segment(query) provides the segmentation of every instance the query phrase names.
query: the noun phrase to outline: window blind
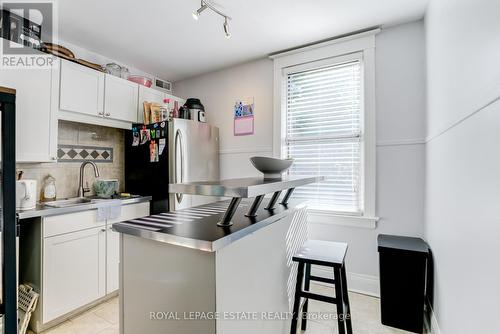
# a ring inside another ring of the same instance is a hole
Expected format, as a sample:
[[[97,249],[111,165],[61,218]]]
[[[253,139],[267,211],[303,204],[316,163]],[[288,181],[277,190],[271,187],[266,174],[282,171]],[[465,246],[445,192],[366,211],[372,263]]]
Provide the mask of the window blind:
[[[363,209],[360,181],[362,172],[361,144],[361,92],[362,88],[360,60],[287,74],[286,105],[286,130],[285,151],[287,156],[296,160],[288,172],[292,175],[310,176],[321,175],[326,176],[326,181],[298,188],[294,191],[294,197],[309,199],[312,207],[346,213],[361,213]]]

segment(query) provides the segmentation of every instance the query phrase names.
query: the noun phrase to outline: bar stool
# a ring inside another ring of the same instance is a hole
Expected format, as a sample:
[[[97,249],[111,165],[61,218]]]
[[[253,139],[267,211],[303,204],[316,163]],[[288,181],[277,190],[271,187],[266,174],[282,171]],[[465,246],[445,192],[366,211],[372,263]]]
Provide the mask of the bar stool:
[[[290,334],[296,334],[301,298],[305,298],[302,308],[302,315],[301,330],[306,330],[307,324],[307,317],[308,303],[309,299],[335,304],[337,309],[337,318],[339,330],[339,334],[352,334],[352,328],[345,265],[344,261],[348,246],[346,243],[341,243],[316,240],[308,240],[293,257],[293,261],[298,262],[298,270],[296,284],[291,330]],[[333,284],[335,288],[335,297],[316,294],[309,291],[311,281],[316,281]],[[333,268],[334,279],[325,278],[311,275],[311,265],[319,265]],[[304,289],[302,289],[302,284],[304,280]]]

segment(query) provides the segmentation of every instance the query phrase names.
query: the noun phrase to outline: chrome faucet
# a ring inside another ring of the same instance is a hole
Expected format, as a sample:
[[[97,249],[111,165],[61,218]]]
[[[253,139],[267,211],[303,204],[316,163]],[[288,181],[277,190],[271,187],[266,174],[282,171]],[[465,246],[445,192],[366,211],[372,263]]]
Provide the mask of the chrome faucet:
[[[86,161],[81,164],[80,169],[79,185],[78,190],[78,197],[84,197],[85,193],[90,191],[90,189],[83,186],[84,173],[85,167],[88,163],[89,164],[93,167],[95,175],[95,177],[99,177],[99,173],[97,165],[94,162],[90,161]]]

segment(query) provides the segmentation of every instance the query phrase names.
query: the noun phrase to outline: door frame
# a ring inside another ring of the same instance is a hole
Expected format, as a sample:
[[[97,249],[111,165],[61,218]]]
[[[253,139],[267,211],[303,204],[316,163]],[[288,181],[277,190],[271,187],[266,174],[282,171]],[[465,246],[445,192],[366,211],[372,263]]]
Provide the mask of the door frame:
[[[18,328],[17,321],[17,252],[16,248],[17,226],[16,203],[15,204],[16,180],[15,171],[16,167],[15,150],[15,90],[0,87],[1,136],[2,134],[1,147],[1,163],[3,172],[1,174],[1,184],[3,185],[2,208],[2,217],[3,221],[2,232],[2,260],[3,265],[2,270],[2,300],[1,311],[4,315],[4,333],[17,333]]]

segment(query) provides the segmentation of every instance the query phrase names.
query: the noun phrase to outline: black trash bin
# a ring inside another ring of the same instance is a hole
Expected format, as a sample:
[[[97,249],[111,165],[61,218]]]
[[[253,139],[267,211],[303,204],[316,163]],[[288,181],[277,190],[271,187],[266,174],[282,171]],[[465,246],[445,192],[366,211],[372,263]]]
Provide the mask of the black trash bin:
[[[428,245],[422,239],[417,238],[379,234],[378,239],[378,244],[380,276],[381,320],[382,324],[393,327],[417,333],[423,333],[424,312],[429,256],[430,251]]]

